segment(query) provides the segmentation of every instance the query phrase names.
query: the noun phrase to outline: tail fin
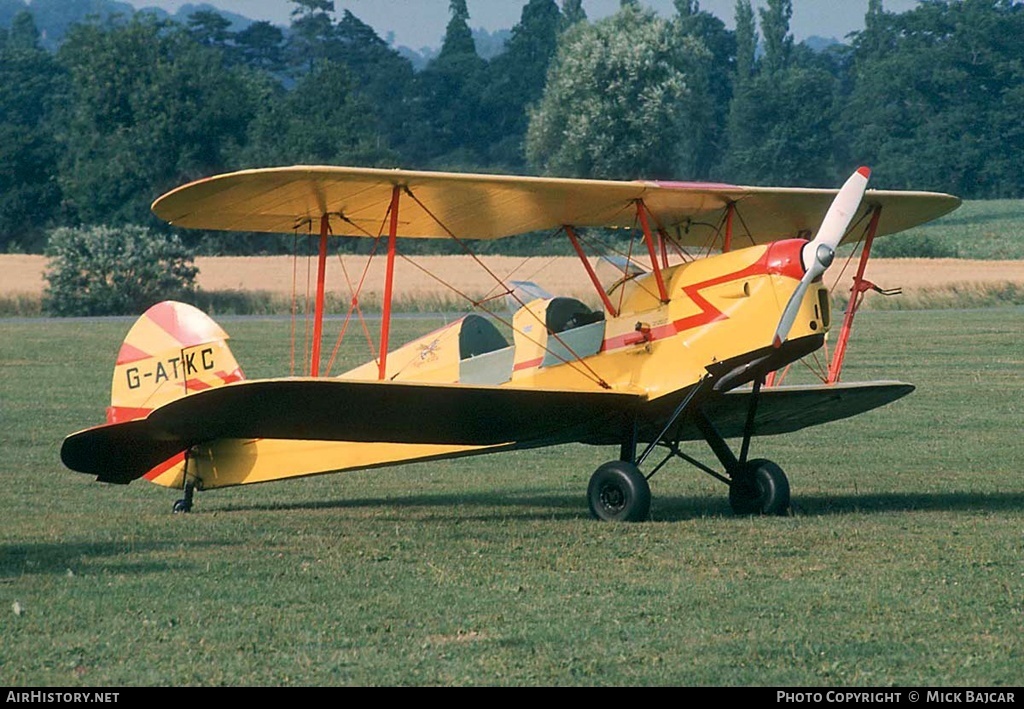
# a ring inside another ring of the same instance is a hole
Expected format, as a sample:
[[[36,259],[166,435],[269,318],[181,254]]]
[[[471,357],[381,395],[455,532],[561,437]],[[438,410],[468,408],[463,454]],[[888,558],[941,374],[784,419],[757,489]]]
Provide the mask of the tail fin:
[[[112,380],[111,403],[107,410],[107,423],[118,423],[144,418],[154,409],[171,401],[195,392],[242,380],[244,376],[227,344],[228,336],[210,317],[191,305],[173,301],[164,301],[151,307],[136,322],[126,336],[118,355]]]

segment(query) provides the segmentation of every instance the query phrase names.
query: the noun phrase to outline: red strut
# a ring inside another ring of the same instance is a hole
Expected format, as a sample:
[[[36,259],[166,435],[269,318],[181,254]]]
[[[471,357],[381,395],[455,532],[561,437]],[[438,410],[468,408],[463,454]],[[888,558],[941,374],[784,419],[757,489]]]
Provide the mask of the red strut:
[[[859,308],[863,293],[864,274],[869,257],[872,244],[876,233],[881,212],[881,206],[874,209],[867,231],[858,267],[847,308],[844,320],[828,372],[827,383],[833,384],[839,381],[847,347],[850,336],[855,315]]]
[[[390,212],[388,247],[382,320],[381,327],[379,366],[379,379],[384,380],[386,376],[386,368],[392,303],[394,267],[395,260],[399,202],[401,187],[396,184],[393,188]]]
[[[319,377],[320,355],[324,309],[324,299],[327,250],[327,239],[329,228],[329,218],[326,214],[321,216],[316,295],[314,309],[314,326],[310,372],[312,377]]]

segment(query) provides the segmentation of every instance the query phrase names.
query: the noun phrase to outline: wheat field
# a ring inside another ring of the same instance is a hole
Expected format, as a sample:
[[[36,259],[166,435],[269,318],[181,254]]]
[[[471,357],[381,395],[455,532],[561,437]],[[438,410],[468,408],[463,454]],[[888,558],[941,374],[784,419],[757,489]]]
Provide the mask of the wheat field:
[[[497,279],[535,282],[550,293],[592,299],[594,293],[581,263],[574,257],[449,256],[417,256],[396,261],[395,296],[398,300],[453,301],[460,296],[453,288],[475,299],[497,293]],[[979,292],[1007,286],[1024,290],[1024,260],[993,261],[949,259],[875,259],[869,263],[866,278],[883,288],[903,288],[904,303],[915,303],[941,292]],[[316,260],[296,260],[288,256],[255,257],[197,257],[198,286],[205,291],[262,291],[287,297],[294,291],[299,299],[315,286]],[[334,256],[327,262],[327,291],[347,301],[352,288],[364,279],[361,298],[379,300],[384,287],[385,260],[379,256],[368,263],[366,256]],[[44,292],[46,257],[38,255],[0,255],[0,296],[39,296]],[[836,263],[828,277],[833,290],[840,296],[849,291],[857,263]],[[614,276],[608,263],[593,262],[603,281]]]

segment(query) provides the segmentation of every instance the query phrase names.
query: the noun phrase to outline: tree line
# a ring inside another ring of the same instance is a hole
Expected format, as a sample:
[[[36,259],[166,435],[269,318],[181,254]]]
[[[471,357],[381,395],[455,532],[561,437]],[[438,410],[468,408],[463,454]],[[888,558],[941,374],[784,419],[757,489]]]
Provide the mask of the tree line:
[[[239,31],[215,11],[200,11],[181,24],[141,14],[75,24],[54,53],[43,48],[30,11],[21,11],[0,34],[0,251],[43,249],[49,232],[58,227],[135,224],[163,230],[148,210],[154,197],[191,179],[240,168],[306,163],[521,173],[621,179],[660,178],[801,186],[833,186],[860,163],[873,166],[873,187],[948,191],[967,198],[1021,197],[1024,191],[1024,4],[1010,0],[925,0],[908,13],[887,13],[881,0],[870,0],[863,30],[822,51],[794,41],[790,28],[792,0],[770,0],[756,14],[749,0],[736,0],[734,30],[692,0],[676,0],[672,17],[660,17],[637,0],[622,0],[617,14],[594,22],[587,18],[581,0],[527,0],[502,53],[486,61],[475,50],[466,0],[450,0],[448,25],[438,54],[420,71],[347,9],[338,18],[332,0],[294,0],[289,28],[258,21]],[[272,249],[270,240],[186,236],[209,252]]]

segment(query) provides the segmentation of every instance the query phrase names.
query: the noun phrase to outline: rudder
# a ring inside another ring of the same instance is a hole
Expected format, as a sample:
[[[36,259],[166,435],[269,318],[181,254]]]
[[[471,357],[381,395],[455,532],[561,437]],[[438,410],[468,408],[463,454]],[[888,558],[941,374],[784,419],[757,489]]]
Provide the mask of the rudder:
[[[186,395],[244,379],[244,375],[227,344],[229,335],[207,315],[193,306],[175,301],[164,301],[149,308],[133,325],[121,346],[114,369],[111,390],[111,400],[106,417],[108,423],[119,423],[144,418],[155,408]]]

